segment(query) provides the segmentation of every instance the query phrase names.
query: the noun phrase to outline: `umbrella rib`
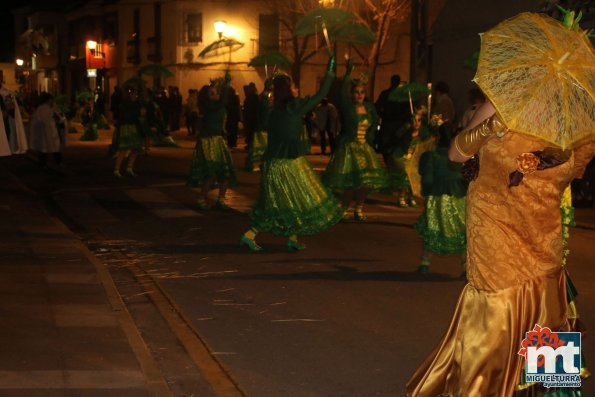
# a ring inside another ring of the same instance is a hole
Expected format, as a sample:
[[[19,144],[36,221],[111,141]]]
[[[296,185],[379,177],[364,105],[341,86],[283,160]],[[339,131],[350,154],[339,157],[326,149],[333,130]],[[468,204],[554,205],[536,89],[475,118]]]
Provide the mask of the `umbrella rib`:
[[[569,69],[565,69],[567,75],[572,78],[574,84],[578,86],[589,95],[590,98],[595,101],[595,97],[593,93],[583,85],[573,72],[572,73]]]

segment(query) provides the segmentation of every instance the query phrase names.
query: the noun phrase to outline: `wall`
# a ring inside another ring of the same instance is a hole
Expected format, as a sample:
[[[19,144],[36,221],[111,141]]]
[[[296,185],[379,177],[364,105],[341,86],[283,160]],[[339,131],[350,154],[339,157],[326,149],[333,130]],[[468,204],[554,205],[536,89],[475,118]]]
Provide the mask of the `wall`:
[[[434,82],[441,80],[447,82],[450,87],[450,93],[456,105],[458,119],[462,116],[464,109],[468,106],[467,95],[468,90],[474,87],[472,80],[474,72],[464,67],[464,60],[480,47],[479,33],[487,31],[498,23],[521,12],[530,11],[538,11],[540,2],[535,0],[450,0],[446,4],[434,27],[433,36],[433,78]]]
[[[15,79],[15,63],[0,63],[0,70],[2,74],[4,86],[8,89],[12,91],[19,91],[19,85]]]
[[[162,2],[162,64],[174,71],[174,77],[161,81],[164,86],[174,85],[179,87],[185,99],[189,88],[199,88],[213,78],[222,76],[226,68],[230,69],[233,78],[232,83],[243,100],[242,87],[250,82],[255,82],[259,90],[263,87],[265,76],[263,68],[248,67],[247,64],[252,57],[258,54],[258,30],[259,14],[270,14],[269,10],[264,7],[262,2],[257,0],[231,1],[182,1]],[[131,37],[133,12],[135,6],[141,10],[141,66],[148,63],[146,39],[154,34],[153,17],[154,3],[139,0],[118,3],[119,38],[118,43],[119,69],[117,78],[120,83],[136,74],[137,67],[126,62],[126,41]],[[402,22],[394,23],[385,47],[381,55],[377,73],[375,90],[376,95],[387,86],[391,75],[397,73],[406,81],[409,74],[409,18]],[[218,39],[212,23],[219,19],[226,20],[228,29],[226,34],[244,43],[244,47],[232,53],[230,64],[228,54],[210,58],[199,58],[198,55],[205,47]],[[311,94],[317,89],[327,62],[327,53],[322,48],[318,54],[302,66],[301,94]],[[202,30],[203,42],[196,45],[188,45],[182,41],[185,13],[202,13]],[[337,52],[340,76],[344,71],[343,53],[348,52],[347,47],[339,44]],[[359,75],[364,69],[360,58],[352,50],[352,55],[356,64],[355,75]],[[188,62],[184,55],[189,48],[195,53],[192,62]],[[144,77],[147,82],[152,86],[152,78]],[[365,53],[368,48],[362,45],[361,50]]]

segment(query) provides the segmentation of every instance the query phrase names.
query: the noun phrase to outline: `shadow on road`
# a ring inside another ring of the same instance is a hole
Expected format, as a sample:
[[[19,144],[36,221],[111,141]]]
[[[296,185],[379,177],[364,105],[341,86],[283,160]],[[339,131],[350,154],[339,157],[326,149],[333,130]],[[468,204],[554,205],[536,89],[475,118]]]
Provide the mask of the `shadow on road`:
[[[433,273],[421,274],[417,272],[389,271],[340,271],[300,272],[277,274],[257,274],[243,275],[217,276],[209,277],[209,279],[248,280],[292,281],[305,280],[320,280],[343,281],[387,281],[410,282],[462,282],[463,278],[441,273]]]

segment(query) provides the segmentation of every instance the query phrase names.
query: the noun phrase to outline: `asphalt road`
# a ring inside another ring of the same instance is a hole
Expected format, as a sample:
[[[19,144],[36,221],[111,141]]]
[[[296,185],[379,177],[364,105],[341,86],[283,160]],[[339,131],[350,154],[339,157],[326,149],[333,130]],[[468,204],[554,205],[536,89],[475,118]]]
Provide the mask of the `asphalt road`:
[[[185,186],[194,139],[175,135],[182,148],[153,148],[149,155],[138,158],[137,177],[117,180],[111,175],[112,161],[105,154],[110,135],[104,131],[99,142],[81,142],[72,133],[66,155],[67,173],[39,169],[31,157],[2,158],[2,163],[45,200],[50,211],[55,212],[93,251],[108,266],[122,296],[176,395],[218,396],[238,394],[253,397],[402,396],[406,380],[436,344],[447,327],[462,285],[459,257],[435,258],[429,275],[416,274],[422,244],[411,227],[422,210],[396,208],[387,196],[375,196],[365,208],[370,220],[364,224],[344,222],[319,235],[302,239],[308,249],[298,253],[287,253],[284,239],[268,235],[258,236],[264,252],[252,253],[238,245],[239,238],[248,226],[247,212],[258,191],[258,174],[239,173],[240,184],[228,194],[233,211],[196,211],[193,205],[198,192]],[[580,309],[587,327],[595,327],[595,282],[594,257],[595,229],[580,228],[571,230],[569,266],[580,294]],[[587,338],[583,343],[587,359],[595,357],[594,344]],[[319,170],[329,158],[311,155],[310,161]],[[237,167],[243,164],[245,151],[234,152]],[[595,395],[595,388],[587,382],[584,396]],[[209,357],[199,355],[201,342]],[[578,209],[576,217],[591,215]],[[168,321],[168,310],[178,317]]]

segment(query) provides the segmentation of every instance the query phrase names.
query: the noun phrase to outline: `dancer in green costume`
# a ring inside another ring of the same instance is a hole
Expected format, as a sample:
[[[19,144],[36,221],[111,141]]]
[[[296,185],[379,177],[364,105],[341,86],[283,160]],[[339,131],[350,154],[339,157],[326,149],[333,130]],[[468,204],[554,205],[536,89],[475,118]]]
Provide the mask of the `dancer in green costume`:
[[[340,142],[338,148],[334,153],[323,176],[324,183],[334,191],[342,191],[342,205],[346,216],[350,203],[355,202],[354,220],[363,221],[367,218],[363,213],[363,204],[367,195],[371,191],[386,188],[388,183],[388,176],[372,146],[374,141],[378,123],[378,117],[374,105],[365,99],[366,91],[366,84],[360,80],[352,80],[350,76],[353,66],[351,60],[348,60],[346,74],[342,82],[339,106],[342,117],[342,128]]]
[[[136,176],[133,170],[134,165],[137,155],[144,152],[145,140],[139,122],[141,106],[138,100],[138,92],[135,90],[129,90],[125,99],[120,106],[120,114],[109,151],[116,154],[115,166],[113,171],[115,177],[119,178],[123,177],[120,171],[123,160],[127,157],[126,175],[131,176]]]
[[[387,146],[387,155],[385,159],[389,176],[389,181],[390,189],[397,192],[398,199],[397,204],[400,207],[418,207],[414,197],[421,193],[421,188],[418,171],[418,163],[421,156],[425,151],[434,149],[435,143],[434,139],[429,139],[431,136],[430,126],[426,123],[426,109],[422,107],[415,112],[410,123],[407,123],[393,133]]]
[[[201,196],[197,201],[198,209],[208,209],[207,198],[208,193],[217,181],[219,192],[215,207],[221,209],[230,209],[224,202],[228,186],[236,184],[236,174],[232,158],[224,137],[225,132],[224,127],[226,116],[226,106],[231,76],[227,70],[224,78],[212,81],[208,89],[209,98],[205,101],[203,125],[197,140],[192,159],[190,174],[187,181],[187,185],[192,187],[201,186]]]
[[[268,136],[266,128],[266,123],[271,112],[272,108],[272,79],[268,78],[265,82],[264,87],[264,91],[259,95],[258,104],[257,125],[249,152],[246,158],[245,167],[246,170],[251,172],[260,170],[262,162],[262,157],[264,154],[267,146]]]
[[[419,172],[421,176],[421,194],[426,198],[424,211],[414,226],[423,241],[423,253],[418,271],[422,273],[428,273],[433,254],[444,255],[460,255],[464,264],[466,245],[465,211],[466,205],[465,198],[468,184],[463,175],[461,164],[452,162],[448,159],[448,149],[451,141],[445,134],[441,134],[439,138],[438,147],[434,150],[427,151],[420,157]]]
[[[305,158],[304,147],[300,142],[300,134],[304,128],[303,121],[305,114],[314,108],[329,91],[334,77],[335,61],[331,55],[324,80],[318,93],[311,97],[299,98],[295,96],[295,89],[290,77],[285,75],[276,76],[273,81],[274,99],[274,106],[269,118],[267,126],[269,142],[264,157],[261,183],[260,196],[251,213],[251,228],[240,238],[240,244],[248,246],[253,252],[263,249],[255,242],[256,233],[265,231],[278,235],[288,237],[287,246],[288,250],[302,250],[306,247],[298,242],[297,236],[317,234],[333,225],[341,219],[343,211],[330,191],[326,189]]]
[[[98,130],[98,125],[99,115],[95,111],[93,101],[85,101],[83,105],[83,109],[81,113],[81,121],[84,127],[84,132],[80,139],[82,141],[95,141],[99,139]]]

